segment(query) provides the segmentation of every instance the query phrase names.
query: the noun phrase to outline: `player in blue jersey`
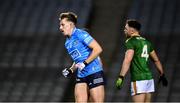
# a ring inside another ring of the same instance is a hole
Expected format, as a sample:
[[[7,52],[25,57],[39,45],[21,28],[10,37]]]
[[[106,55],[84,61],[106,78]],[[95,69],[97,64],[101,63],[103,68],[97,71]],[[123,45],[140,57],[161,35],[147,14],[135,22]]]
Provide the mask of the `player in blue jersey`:
[[[62,74],[66,77],[71,75],[76,70],[77,70],[76,79],[76,83],[74,93],[75,91],[75,101],[78,102],[87,102],[89,97],[88,98],[88,94],[93,102],[103,102],[104,100],[104,79],[103,70],[99,56],[102,51],[102,49],[98,42],[89,35],[89,33],[83,30],[76,28],[77,18],[76,14],[75,14],[71,12],[64,12],[66,13],[61,13],[59,18],[60,22],[60,30],[64,35],[66,37],[65,46],[69,55],[70,55],[74,62],[71,67],[67,69],[67,68],[62,71]]]

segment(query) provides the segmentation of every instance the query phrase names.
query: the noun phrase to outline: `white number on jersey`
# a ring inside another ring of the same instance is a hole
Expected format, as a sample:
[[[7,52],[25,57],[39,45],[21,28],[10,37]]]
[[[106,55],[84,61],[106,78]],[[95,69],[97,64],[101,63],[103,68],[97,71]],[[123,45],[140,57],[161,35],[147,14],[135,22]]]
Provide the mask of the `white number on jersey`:
[[[146,58],[146,62],[149,57],[147,46],[148,45],[144,45],[143,48],[141,55],[141,57]]]

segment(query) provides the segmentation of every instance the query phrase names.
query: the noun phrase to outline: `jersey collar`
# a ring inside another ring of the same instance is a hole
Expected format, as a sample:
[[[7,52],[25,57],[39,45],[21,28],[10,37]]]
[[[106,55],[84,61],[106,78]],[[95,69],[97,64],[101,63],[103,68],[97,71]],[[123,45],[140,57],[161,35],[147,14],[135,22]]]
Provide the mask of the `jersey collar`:
[[[135,35],[133,36],[132,36],[128,38],[127,38],[125,42],[127,43],[131,38],[140,37],[140,35]]]

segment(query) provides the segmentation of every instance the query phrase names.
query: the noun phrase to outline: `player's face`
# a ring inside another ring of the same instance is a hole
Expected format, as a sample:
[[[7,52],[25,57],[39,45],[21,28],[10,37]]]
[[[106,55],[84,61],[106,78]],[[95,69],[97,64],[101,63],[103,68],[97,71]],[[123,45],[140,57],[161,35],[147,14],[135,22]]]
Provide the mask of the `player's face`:
[[[60,31],[65,35],[63,36],[70,36],[72,32],[72,22],[68,21],[67,22],[67,18],[63,18],[65,19],[60,20],[60,28],[59,26]]]
[[[128,37],[131,35],[131,28],[127,25],[129,24],[126,24],[124,30],[124,32],[127,38]]]

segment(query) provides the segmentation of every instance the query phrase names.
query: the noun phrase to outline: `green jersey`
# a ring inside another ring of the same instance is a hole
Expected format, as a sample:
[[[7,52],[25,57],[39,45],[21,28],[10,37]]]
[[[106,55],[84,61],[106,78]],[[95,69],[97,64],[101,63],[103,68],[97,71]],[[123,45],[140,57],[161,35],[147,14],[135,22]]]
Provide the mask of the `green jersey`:
[[[145,80],[149,80],[152,79],[152,74],[150,70],[148,64],[150,51],[151,52],[153,51],[153,47],[152,47],[151,43],[144,38],[140,36],[134,36],[129,38],[128,38],[125,43],[126,49],[126,50],[131,49],[135,50],[134,51],[134,54],[130,67],[131,81]]]

